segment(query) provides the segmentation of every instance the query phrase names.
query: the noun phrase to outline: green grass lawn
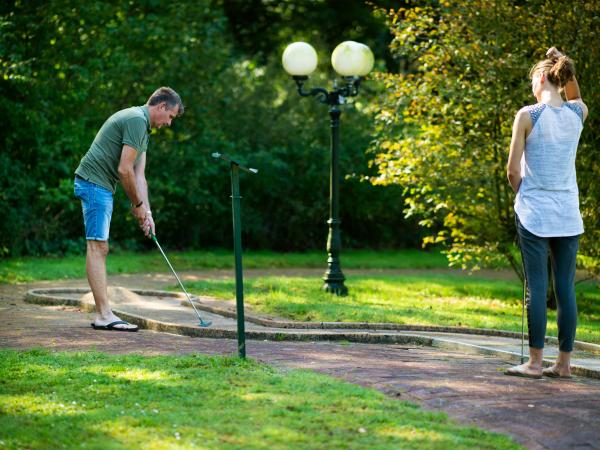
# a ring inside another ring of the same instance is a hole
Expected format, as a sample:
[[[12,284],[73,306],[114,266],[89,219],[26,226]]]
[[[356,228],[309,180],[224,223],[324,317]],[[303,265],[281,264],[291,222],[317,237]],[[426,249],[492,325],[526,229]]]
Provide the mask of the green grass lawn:
[[[520,448],[509,437],[459,425],[443,414],[425,411],[413,404],[387,398],[381,393],[308,371],[281,371],[265,365],[230,357],[212,357],[197,355],[174,357],[111,356],[99,353],[53,353],[43,350],[21,352],[0,350],[0,447],[7,449],[33,448],[38,449],[79,448],[112,449],[374,449],[465,449],[469,448],[506,449]]]
[[[75,278],[85,278],[85,255],[76,256],[0,259],[0,283],[6,283]],[[407,250],[345,250],[343,257],[344,268],[376,269],[435,268],[447,268],[447,258],[438,251],[430,252],[409,249]],[[326,255],[325,251],[314,251],[299,253],[281,253],[266,251],[245,251],[244,256],[244,267],[265,269],[276,268],[326,268]],[[123,252],[109,254],[107,261],[108,274],[166,272],[170,270],[157,250],[145,253]],[[232,251],[226,250],[210,251],[166,252],[176,271],[206,269],[221,269],[232,268],[234,263]]]
[[[245,280],[245,302],[256,311],[302,321],[349,321],[388,322],[405,324],[476,327],[515,331],[521,331],[521,310],[522,286],[517,282],[484,279],[457,273],[444,275],[387,276],[352,276],[346,283],[350,292],[348,297],[336,297],[320,290],[321,283],[319,279],[311,278],[265,277]],[[600,288],[597,282],[586,282],[577,284],[578,316],[577,339],[600,344]],[[235,293],[233,280],[207,280],[187,283],[187,288],[196,294],[232,299]],[[556,311],[548,311],[548,335],[557,336]]]

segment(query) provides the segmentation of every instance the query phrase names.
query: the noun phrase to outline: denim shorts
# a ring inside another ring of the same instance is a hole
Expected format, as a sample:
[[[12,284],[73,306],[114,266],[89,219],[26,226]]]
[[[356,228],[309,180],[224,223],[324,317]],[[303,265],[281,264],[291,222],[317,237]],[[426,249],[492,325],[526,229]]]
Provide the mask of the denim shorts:
[[[113,195],[111,191],[103,187],[80,178],[76,177],[74,183],[74,195],[81,200],[85,228],[86,240],[107,241],[109,238],[110,223],[113,209]]]

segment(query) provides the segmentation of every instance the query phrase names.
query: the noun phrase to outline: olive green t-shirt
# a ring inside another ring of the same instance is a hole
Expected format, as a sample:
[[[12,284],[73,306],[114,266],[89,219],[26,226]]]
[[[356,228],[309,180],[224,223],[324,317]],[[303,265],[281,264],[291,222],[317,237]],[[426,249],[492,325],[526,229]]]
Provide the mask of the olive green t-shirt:
[[[97,134],[93,142],[77,168],[75,174],[88,181],[106,188],[114,193],[119,179],[118,171],[123,145],[132,146],[137,152],[137,161],[142,153],[147,150],[150,128],[149,112],[147,106],[139,106],[125,109],[117,112],[107,119]]]

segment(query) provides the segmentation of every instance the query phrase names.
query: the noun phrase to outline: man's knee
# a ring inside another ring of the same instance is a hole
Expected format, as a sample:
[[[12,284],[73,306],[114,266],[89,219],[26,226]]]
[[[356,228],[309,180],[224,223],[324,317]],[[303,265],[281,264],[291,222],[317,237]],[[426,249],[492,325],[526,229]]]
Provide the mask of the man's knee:
[[[92,255],[105,256],[109,253],[109,248],[108,241],[104,241],[88,240],[87,243],[87,251]]]

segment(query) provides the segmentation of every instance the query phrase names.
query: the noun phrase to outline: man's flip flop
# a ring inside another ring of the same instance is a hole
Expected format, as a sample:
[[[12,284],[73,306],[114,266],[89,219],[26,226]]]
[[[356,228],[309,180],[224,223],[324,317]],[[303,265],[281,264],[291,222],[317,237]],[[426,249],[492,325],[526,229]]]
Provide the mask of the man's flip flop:
[[[91,326],[96,330],[103,330],[118,331],[131,332],[135,332],[139,329],[137,325],[135,325],[135,328],[127,328],[117,327],[114,325],[121,325],[119,324],[128,325],[133,325],[125,321],[119,320],[120,321],[115,321],[106,325],[97,325],[91,322]]]
[[[550,378],[569,379],[573,377],[571,375],[565,376],[561,376],[558,371],[556,371],[553,367],[550,367],[543,369],[542,374]]]
[[[520,366],[516,366],[508,369],[504,372],[506,375],[515,376],[534,379],[539,379],[543,378],[541,373],[537,374],[533,374],[525,372]]]

